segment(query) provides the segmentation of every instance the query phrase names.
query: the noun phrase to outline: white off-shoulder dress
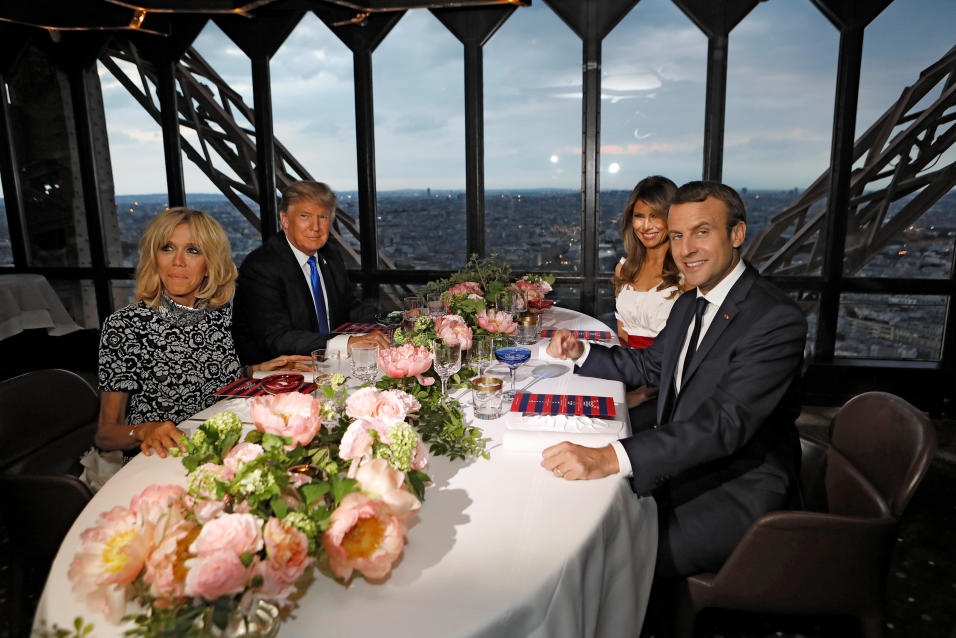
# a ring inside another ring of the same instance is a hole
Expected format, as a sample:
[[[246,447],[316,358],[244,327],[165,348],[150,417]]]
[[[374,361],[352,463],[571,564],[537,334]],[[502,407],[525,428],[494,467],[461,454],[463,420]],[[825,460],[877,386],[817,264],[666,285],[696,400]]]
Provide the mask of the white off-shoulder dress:
[[[621,322],[622,328],[627,334],[647,338],[654,338],[663,328],[672,307],[679,295],[674,293],[678,291],[677,286],[659,287],[646,291],[637,291],[628,283],[619,292],[616,298],[616,308],[615,317]],[[625,261],[622,257],[621,264]]]

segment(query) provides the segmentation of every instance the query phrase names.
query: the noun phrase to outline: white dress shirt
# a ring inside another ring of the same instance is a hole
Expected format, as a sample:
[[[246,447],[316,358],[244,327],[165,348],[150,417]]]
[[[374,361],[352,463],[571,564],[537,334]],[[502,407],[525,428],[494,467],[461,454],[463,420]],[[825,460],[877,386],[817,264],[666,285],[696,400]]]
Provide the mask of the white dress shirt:
[[[738,259],[737,263],[733,269],[705,295],[698,289],[697,296],[706,298],[708,304],[702,316],[701,327],[695,349],[703,339],[720,307],[733,287],[745,271],[745,266],[742,259]],[[675,371],[675,392],[679,392],[681,385],[685,355],[688,348],[695,321],[690,321]],[[618,476],[631,477],[633,473],[629,459],[620,441],[615,441],[610,444],[617,457],[619,465]],[[584,349],[580,357],[575,360],[575,364],[579,365],[585,361],[590,351],[589,343],[584,341]]]
[[[308,263],[310,256],[297,249],[286,236],[287,242],[291,249],[296,260],[299,264],[304,277],[309,294],[314,297],[312,292],[311,273],[311,268]],[[335,336],[329,339],[326,345],[326,350],[328,355],[333,355],[338,351],[343,358],[348,354],[347,344],[351,335],[345,334]],[[324,280],[320,263],[323,258],[316,252],[316,263],[319,279],[323,294],[323,298],[325,305],[326,315],[329,319],[331,330],[338,326],[331,326],[331,314],[329,313],[327,289]]]

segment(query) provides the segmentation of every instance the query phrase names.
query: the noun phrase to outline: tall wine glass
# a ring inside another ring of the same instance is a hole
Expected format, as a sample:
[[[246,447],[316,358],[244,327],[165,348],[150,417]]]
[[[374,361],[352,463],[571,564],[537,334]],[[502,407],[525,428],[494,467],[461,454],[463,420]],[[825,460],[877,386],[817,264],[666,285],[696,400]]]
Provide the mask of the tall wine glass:
[[[472,342],[471,355],[472,359],[479,371],[479,376],[484,376],[484,373],[493,361],[494,343],[494,339],[493,335],[475,335]]]
[[[411,296],[403,298],[403,310],[404,328],[407,330],[413,330],[417,319],[421,313],[421,299],[416,296]]]
[[[432,342],[433,357],[433,366],[436,373],[440,377],[442,385],[442,403],[445,403],[446,384],[449,377],[458,372],[461,368],[461,351],[460,344],[447,344],[443,340],[439,339]]]
[[[441,293],[429,293],[426,298],[427,311],[430,318],[435,319],[445,314],[441,297]]]
[[[378,350],[378,345],[372,344],[352,345],[351,352],[351,362],[353,375],[362,381],[368,383],[374,381],[378,374],[377,358]]]
[[[515,384],[515,370],[529,360],[531,356],[531,350],[520,346],[507,346],[496,349],[495,354],[497,360],[507,365],[510,371],[511,383],[511,390],[505,393],[505,397],[512,398],[516,395]]]
[[[503,290],[497,297],[495,301],[497,311],[506,313],[510,315],[514,315],[515,305],[514,298],[510,290]]]

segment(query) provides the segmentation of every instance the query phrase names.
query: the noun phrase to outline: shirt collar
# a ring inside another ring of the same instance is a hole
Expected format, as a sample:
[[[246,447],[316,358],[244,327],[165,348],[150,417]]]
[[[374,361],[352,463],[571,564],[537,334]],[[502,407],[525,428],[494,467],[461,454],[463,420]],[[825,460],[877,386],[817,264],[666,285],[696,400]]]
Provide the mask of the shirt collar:
[[[743,258],[738,258],[738,262],[728,275],[719,282],[705,295],[701,294],[699,288],[697,292],[698,298],[702,296],[716,309],[720,307],[733,287],[745,271],[745,266]]]
[[[294,246],[288,238],[289,237],[285,236],[285,240],[286,240],[293,253],[293,254],[301,268],[304,268],[310,257],[310,255],[305,254]]]

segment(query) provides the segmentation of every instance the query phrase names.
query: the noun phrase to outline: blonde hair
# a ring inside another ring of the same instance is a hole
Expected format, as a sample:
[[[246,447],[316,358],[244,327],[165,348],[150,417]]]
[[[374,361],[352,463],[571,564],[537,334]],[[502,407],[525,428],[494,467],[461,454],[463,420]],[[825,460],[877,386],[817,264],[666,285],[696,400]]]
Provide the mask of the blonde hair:
[[[163,289],[156,263],[156,256],[160,248],[169,240],[178,225],[187,224],[206,261],[207,274],[196,294],[197,299],[206,299],[212,308],[220,307],[230,301],[234,293],[237,269],[231,258],[231,252],[228,238],[222,226],[207,213],[183,207],[174,207],[161,212],[150,222],[139,242],[140,259],[136,271],[136,285],[135,302],[142,300],[152,307],[158,305]]]
[[[287,212],[289,207],[302,200],[310,201],[327,209],[334,216],[337,206],[337,196],[326,183],[310,181],[299,181],[291,184],[283,191],[280,203],[280,212]]]

